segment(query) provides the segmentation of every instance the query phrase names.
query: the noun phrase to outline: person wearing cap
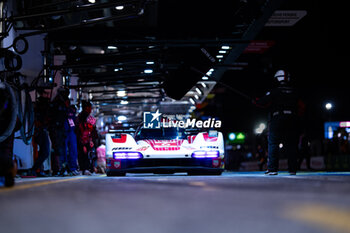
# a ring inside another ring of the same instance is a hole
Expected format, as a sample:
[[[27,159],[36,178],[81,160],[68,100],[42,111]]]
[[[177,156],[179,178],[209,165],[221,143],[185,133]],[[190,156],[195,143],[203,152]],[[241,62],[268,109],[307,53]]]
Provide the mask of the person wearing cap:
[[[298,116],[297,118],[298,95],[296,89],[292,86],[290,74],[285,70],[278,70],[274,76],[277,86],[261,98],[257,98],[253,102],[256,106],[266,108],[269,110],[269,120],[268,143],[268,169],[264,174],[271,175],[277,175],[279,168],[279,153],[282,149],[288,159],[288,170],[291,175],[295,175],[297,170],[297,157],[298,153],[297,149],[298,143]]]

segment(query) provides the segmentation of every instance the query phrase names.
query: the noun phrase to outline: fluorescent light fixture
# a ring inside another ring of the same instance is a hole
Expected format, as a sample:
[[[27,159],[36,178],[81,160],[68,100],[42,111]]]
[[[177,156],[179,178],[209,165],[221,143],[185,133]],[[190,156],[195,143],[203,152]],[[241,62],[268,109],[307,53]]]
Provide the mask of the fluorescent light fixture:
[[[151,69],[146,69],[145,68],[144,73],[148,74],[153,73],[153,70]]]
[[[122,90],[121,91],[117,91],[117,96],[120,97],[125,97],[126,95],[126,91]]]
[[[202,87],[205,88],[208,86],[203,82],[201,82]]]
[[[219,157],[219,151],[196,151],[192,153],[192,157],[195,158],[215,158]]]
[[[194,95],[194,97],[198,100],[199,99],[198,95]]]
[[[121,70],[119,68],[115,68],[114,71],[117,72]]]
[[[218,55],[215,57],[219,58],[223,58],[223,55]]]
[[[119,103],[123,105],[129,104],[128,103],[128,101],[124,100],[123,100]]]
[[[123,10],[124,8],[124,6],[120,5],[121,6],[116,6],[115,9],[118,10]]]
[[[154,63],[154,61],[147,61],[146,64],[149,65],[153,65]]]
[[[191,98],[189,98],[189,101],[194,105],[195,105],[195,101]]]
[[[126,121],[127,119],[127,117],[122,115],[120,116],[118,116],[117,119],[119,121]]]
[[[113,155],[114,159],[141,159],[143,157],[141,153],[139,152],[114,152]]]
[[[219,52],[220,54],[224,54],[228,51],[224,50],[220,50]]]
[[[207,80],[210,79],[206,76],[203,76],[202,79],[203,80]]]
[[[228,46],[225,45],[220,48],[226,50],[227,50],[231,48],[232,47]]]
[[[118,48],[115,46],[108,46],[107,48],[111,50],[114,50]]]
[[[201,91],[197,86],[196,89],[195,89],[199,95],[202,95],[202,92]]]
[[[93,4],[94,3],[97,1],[93,0],[88,0],[88,2]]]

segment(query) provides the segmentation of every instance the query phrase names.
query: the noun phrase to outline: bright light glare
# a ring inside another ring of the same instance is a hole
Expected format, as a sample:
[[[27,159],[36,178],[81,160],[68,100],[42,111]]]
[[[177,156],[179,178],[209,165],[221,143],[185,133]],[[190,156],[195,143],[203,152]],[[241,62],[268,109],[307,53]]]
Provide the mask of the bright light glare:
[[[155,63],[153,61],[149,61],[145,63],[148,65],[153,65]]]
[[[235,133],[230,133],[229,135],[229,139],[233,141],[233,139],[234,141],[236,137]]]
[[[117,117],[118,121],[126,121],[127,119],[127,117],[122,115]]]
[[[202,80],[208,80],[209,78],[205,76],[204,77],[203,75]]]
[[[195,105],[195,101],[191,98],[189,98],[189,101],[193,104]]]
[[[223,55],[218,55],[215,57],[219,58],[223,58]]]
[[[123,10],[124,8],[124,6],[116,6],[115,9],[118,10]]]
[[[325,106],[326,109],[328,110],[332,109],[333,105],[331,103],[327,103]]]
[[[201,91],[197,86],[196,89],[195,89],[199,95],[202,95],[202,92]]]
[[[123,100],[119,103],[123,105],[129,104],[128,103],[128,101],[124,100]]]
[[[111,50],[114,50],[118,48],[115,46],[108,46],[107,48]]]
[[[90,4],[91,2],[92,4],[96,2],[95,0],[88,0]]]
[[[120,97],[125,97],[126,95],[126,91],[122,91],[124,90],[121,91],[117,91],[117,96]]]
[[[221,49],[225,49],[226,50],[230,49],[230,46],[222,46]]]
[[[266,128],[266,124],[264,123],[260,123],[258,127],[258,128],[255,129],[256,134],[260,134],[263,133],[263,132]]]
[[[153,70],[151,69],[146,69],[145,68],[144,73],[148,74],[153,73]]]

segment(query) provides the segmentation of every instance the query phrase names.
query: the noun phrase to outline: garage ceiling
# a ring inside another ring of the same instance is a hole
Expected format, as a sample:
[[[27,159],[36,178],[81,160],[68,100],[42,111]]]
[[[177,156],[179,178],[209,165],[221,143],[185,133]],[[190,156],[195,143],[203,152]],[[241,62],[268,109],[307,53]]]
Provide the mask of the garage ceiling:
[[[262,0],[204,1],[198,2],[182,0],[137,0],[131,1],[93,0],[68,1],[64,0],[16,0],[12,16],[8,18],[16,30],[20,30],[22,36],[26,37],[46,33],[46,48],[47,68],[49,72],[59,71],[63,76],[78,77],[78,84],[71,86],[99,106],[98,114],[108,116],[128,115],[129,119],[140,120],[142,111],[156,109],[164,102],[182,105],[184,113],[193,110],[194,105],[201,102],[226,71],[235,67],[235,62],[247,46],[256,37],[272,14],[284,0]],[[66,58],[63,64],[56,65],[53,58],[57,55],[62,55]],[[171,110],[171,104],[163,110]]]

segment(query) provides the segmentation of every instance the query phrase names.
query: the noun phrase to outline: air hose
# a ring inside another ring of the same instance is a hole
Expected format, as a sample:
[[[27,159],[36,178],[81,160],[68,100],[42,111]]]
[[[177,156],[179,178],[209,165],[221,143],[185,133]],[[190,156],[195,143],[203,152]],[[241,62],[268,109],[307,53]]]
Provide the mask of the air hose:
[[[5,82],[0,82],[0,120],[1,123],[0,128],[0,142],[3,142],[5,140],[12,134],[16,124],[18,110],[18,106],[15,93],[13,89],[10,85]]]

